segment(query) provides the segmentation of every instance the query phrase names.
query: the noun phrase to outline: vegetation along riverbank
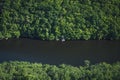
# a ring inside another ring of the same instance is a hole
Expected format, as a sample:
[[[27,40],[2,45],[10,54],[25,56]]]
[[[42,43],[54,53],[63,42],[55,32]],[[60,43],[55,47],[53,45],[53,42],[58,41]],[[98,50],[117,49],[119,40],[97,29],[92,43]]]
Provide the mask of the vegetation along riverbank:
[[[62,64],[58,66],[54,65],[45,64],[37,63],[24,62],[14,61],[0,63],[0,80],[120,80],[120,62],[117,62],[113,64],[109,64],[104,62],[98,64],[92,65],[90,65],[90,62],[86,60],[84,66],[75,67],[70,65]]]
[[[0,39],[17,38],[24,38],[22,37],[31,38],[45,40],[58,40],[62,38],[62,36],[67,40],[86,40],[95,39],[99,40],[103,39],[116,40],[120,39],[120,0],[13,0],[0,0]]]

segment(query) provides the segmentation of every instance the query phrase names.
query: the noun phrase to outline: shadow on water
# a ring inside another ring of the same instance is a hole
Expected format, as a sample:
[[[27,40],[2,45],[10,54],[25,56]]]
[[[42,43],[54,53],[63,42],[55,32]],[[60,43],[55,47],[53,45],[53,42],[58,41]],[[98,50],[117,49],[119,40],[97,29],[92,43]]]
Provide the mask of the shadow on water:
[[[101,62],[105,62],[103,61],[110,63],[117,62],[115,61],[120,61],[120,41],[107,41],[103,40],[101,41],[97,40],[81,41],[67,41],[63,42],[57,41],[42,41],[38,40],[22,39],[12,39],[8,40],[0,40],[0,62],[12,60],[25,61],[36,62],[40,62],[50,64],[56,64],[56,65],[64,63],[66,64],[75,65],[73,66],[83,65],[84,60],[90,60],[92,64],[98,63]]]

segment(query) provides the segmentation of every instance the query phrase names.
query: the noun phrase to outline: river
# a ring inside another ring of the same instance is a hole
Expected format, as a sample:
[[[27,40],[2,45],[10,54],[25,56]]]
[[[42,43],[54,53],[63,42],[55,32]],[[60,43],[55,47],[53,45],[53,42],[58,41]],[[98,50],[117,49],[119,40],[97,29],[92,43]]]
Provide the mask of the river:
[[[64,64],[62,63],[76,66],[83,65],[84,60],[90,60],[91,64],[93,64],[101,62],[113,63],[117,61],[120,61],[120,41],[100,40],[93,40],[83,41],[85,40],[77,41],[67,41],[63,42],[59,41],[44,41],[28,39],[11,39],[7,40],[0,40],[0,62],[9,61],[15,61],[13,60],[22,61],[39,62],[45,64],[51,64],[55,65]]]

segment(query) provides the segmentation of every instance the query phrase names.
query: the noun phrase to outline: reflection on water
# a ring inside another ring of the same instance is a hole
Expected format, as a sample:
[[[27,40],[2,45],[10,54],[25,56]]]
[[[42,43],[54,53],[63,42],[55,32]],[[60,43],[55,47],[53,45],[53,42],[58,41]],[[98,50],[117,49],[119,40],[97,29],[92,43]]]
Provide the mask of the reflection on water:
[[[105,62],[112,63],[118,61],[120,61],[120,41],[100,41],[96,40],[82,41],[67,41],[63,42],[55,41],[42,41],[38,40],[22,39],[18,40],[16,39],[12,39],[10,40],[1,40],[0,43],[0,62],[12,60],[27,61],[35,62],[39,62],[51,64],[62,64],[62,63],[74,65],[79,65],[83,64],[83,61],[86,60],[90,60],[92,64],[105,61]]]

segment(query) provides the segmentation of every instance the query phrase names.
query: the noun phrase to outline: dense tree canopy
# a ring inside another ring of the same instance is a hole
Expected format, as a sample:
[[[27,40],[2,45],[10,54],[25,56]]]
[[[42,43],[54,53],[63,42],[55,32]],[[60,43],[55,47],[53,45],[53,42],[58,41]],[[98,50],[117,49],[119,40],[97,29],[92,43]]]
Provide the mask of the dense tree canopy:
[[[83,39],[81,40],[98,39],[98,40],[105,39],[109,39],[111,40],[116,39],[116,40],[120,39],[120,0],[13,0],[0,0],[0,39],[7,38],[17,38],[22,37],[31,38],[35,38],[45,40],[57,40],[61,39],[61,36],[64,36],[65,39],[70,40],[76,40]]]
[[[13,62],[8,62],[0,63],[0,80],[120,80],[120,62],[115,63],[111,65],[112,64],[109,64],[105,63],[105,62],[93,65],[90,65],[89,61],[85,61],[85,65],[84,66],[74,67],[70,65],[68,65],[62,64],[58,66],[54,65],[45,64],[37,63],[23,62],[13,61],[15,62],[11,61]]]

